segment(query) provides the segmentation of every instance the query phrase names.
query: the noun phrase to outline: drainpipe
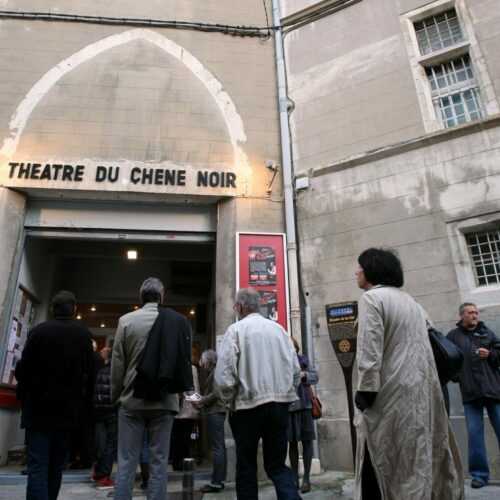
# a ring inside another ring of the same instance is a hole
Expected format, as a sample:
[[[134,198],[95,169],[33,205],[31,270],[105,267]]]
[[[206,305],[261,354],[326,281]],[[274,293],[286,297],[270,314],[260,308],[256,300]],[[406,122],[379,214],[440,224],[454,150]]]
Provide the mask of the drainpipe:
[[[291,328],[291,335],[301,343],[301,318],[299,292],[297,249],[295,227],[295,215],[293,197],[291,152],[290,135],[288,119],[288,113],[292,105],[291,101],[287,98],[285,66],[279,4],[279,0],[272,0],[273,10],[273,23],[275,30],[275,41],[278,87],[279,109],[282,157],[282,165],[284,188],[285,214],[287,249]]]

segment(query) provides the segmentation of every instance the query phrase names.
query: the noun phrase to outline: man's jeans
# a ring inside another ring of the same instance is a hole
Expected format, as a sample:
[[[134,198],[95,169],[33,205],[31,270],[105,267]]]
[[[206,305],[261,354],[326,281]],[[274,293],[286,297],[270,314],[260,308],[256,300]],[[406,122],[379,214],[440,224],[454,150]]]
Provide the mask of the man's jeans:
[[[469,472],[472,478],[480,479],[485,485],[489,479],[489,471],[484,436],[484,421],[483,416],[485,407],[486,408],[491,424],[495,432],[500,452],[500,402],[489,398],[482,398],[469,403],[464,403],[464,409],[466,421],[468,437],[468,458]]]
[[[207,422],[211,452],[212,450],[213,468],[211,482],[211,486],[222,486],[226,479],[227,463],[224,430],[224,424],[226,416],[225,412],[207,414]]]
[[[144,429],[148,426],[149,464],[148,500],[165,500],[167,495],[167,472],[170,438],[174,415],[166,410],[130,410],[120,406],[118,414],[118,467],[115,482],[114,500],[131,500],[136,473],[137,465],[144,437]]]
[[[301,498],[294,483],[290,469],[285,464],[287,449],[287,433],[289,404],[272,402],[247,410],[241,410],[230,414],[229,420],[236,446],[236,491],[238,500],[258,500],[257,465],[258,444],[261,437],[263,442],[263,452],[264,468],[268,476],[274,483],[278,500],[295,500]]]
[[[38,431],[34,430],[26,429],[26,441],[28,461],[28,476],[26,500],[55,500],[58,495],[62,479],[62,472],[68,455],[70,439],[70,432],[65,430]]]
[[[118,427],[117,417],[115,413],[102,418],[101,422],[105,429],[105,440],[103,448],[98,460],[96,470],[96,479],[98,480],[102,478],[110,476],[113,466],[114,459],[117,451]]]

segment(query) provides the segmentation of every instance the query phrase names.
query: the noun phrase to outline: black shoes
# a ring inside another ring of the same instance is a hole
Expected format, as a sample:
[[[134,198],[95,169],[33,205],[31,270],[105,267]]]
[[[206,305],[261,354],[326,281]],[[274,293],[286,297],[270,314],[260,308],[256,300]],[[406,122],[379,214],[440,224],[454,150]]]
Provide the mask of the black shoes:
[[[301,485],[300,492],[303,493],[307,493],[311,491],[311,484],[306,482],[303,482],[302,487]]]
[[[206,493],[217,493],[221,492],[224,488],[224,487],[223,483],[221,486],[214,486],[210,484],[205,484],[200,490],[201,492]]]
[[[477,489],[481,488],[486,485],[482,480],[475,478],[471,480],[471,488]]]

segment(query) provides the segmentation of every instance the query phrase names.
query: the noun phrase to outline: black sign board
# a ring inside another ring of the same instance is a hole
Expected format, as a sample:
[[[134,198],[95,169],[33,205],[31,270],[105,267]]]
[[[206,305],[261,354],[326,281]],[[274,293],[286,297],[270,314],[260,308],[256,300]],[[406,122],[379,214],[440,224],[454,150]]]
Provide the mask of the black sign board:
[[[356,434],[353,422],[354,414],[352,384],[352,371],[356,353],[357,339],[356,323],[358,315],[358,308],[357,301],[349,301],[330,304],[325,306],[329,334],[330,340],[343,371],[346,385],[351,434],[351,440],[353,459],[355,461],[356,443]]]

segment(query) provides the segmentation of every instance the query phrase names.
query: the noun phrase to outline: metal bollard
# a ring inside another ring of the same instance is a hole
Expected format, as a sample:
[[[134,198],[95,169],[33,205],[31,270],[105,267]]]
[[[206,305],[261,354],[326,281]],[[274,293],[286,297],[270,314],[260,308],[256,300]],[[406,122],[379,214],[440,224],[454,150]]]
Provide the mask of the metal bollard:
[[[185,458],[183,461],[182,491],[182,500],[194,500],[194,480],[195,466],[195,462],[193,458]]]

